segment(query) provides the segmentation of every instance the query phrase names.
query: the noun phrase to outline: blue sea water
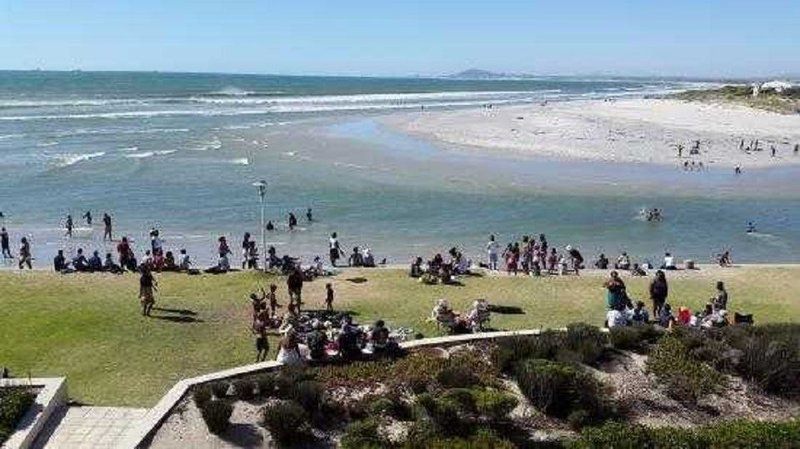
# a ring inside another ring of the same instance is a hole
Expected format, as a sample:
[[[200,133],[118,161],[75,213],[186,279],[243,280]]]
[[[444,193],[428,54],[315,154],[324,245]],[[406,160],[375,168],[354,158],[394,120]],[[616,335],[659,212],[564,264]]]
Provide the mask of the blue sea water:
[[[664,168],[547,161],[453,151],[384,128],[374,117],[391,112],[455,108],[580,99],[656,95],[701,85],[693,82],[650,79],[596,79],[552,78],[492,81],[158,73],[0,72],[0,207],[15,244],[23,234],[31,239],[38,266],[45,265],[58,248],[111,249],[101,241],[100,216],[106,211],[114,215],[116,231],[132,236],[143,249],[149,227],[160,227],[170,248],[187,247],[200,262],[213,260],[215,236],[226,233],[235,240],[246,230],[258,235],[258,198],[251,183],[259,178],[269,181],[268,217],[281,225],[268,238],[280,251],[309,257],[326,252],[326,234],[338,230],[345,245],[368,246],[391,262],[405,263],[412,255],[425,255],[457,245],[479,258],[488,232],[508,241],[524,234],[547,233],[553,243],[578,245],[587,253],[627,251],[641,258],[657,259],[665,250],[704,262],[722,248],[732,248],[738,261],[797,262],[800,249],[800,203],[796,169],[775,169],[762,181],[738,181],[712,173],[700,179],[685,179],[685,174]],[[63,216],[70,213],[77,220],[89,208],[95,214],[95,229],[79,229],[73,240],[62,237]],[[282,226],[289,210],[301,217],[310,206],[319,220],[290,233]],[[668,219],[656,225],[636,219],[642,207],[662,207]],[[746,236],[744,226],[753,219],[761,232]],[[695,194],[660,186],[688,185]]]

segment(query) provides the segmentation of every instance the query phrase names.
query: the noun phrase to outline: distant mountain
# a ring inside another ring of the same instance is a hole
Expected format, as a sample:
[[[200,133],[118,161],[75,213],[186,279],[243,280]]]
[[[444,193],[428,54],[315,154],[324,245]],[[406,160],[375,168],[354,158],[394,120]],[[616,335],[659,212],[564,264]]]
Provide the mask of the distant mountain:
[[[511,79],[530,78],[534,75],[524,74],[513,74],[492,72],[487,70],[477,69],[472,68],[454,74],[446,75],[445,78],[456,79],[480,80]]]

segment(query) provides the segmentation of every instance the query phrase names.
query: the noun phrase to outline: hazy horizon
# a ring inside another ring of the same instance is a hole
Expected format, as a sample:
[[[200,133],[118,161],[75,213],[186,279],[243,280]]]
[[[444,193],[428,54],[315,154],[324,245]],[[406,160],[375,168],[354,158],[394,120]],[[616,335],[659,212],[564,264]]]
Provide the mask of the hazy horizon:
[[[0,0],[0,68],[18,70],[142,71],[337,76],[435,76],[457,72],[473,67],[497,72],[571,76],[631,76],[705,78],[747,78],[794,77],[800,74],[800,59],[796,58],[800,32],[795,23],[800,16],[800,2],[768,0],[756,4],[739,0],[699,3],[685,0],[656,4],[611,1],[600,4],[586,0],[552,3],[535,1],[501,0],[490,2],[421,1],[413,0],[388,4],[354,0],[333,3],[316,0],[298,2],[242,0],[231,2],[163,2],[152,0],[104,2],[96,0],[25,2],[14,0]]]

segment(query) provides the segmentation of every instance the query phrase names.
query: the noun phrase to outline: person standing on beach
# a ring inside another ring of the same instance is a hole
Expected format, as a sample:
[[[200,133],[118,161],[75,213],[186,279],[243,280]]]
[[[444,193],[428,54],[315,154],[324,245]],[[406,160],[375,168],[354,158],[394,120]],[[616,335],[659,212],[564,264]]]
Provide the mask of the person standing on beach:
[[[498,268],[498,257],[499,245],[496,241],[494,235],[490,235],[489,240],[486,246],[487,256],[488,254],[488,265],[490,270],[496,271]]]
[[[32,258],[30,245],[26,237],[22,237],[21,242],[19,257],[18,263],[19,269],[23,269],[26,264],[30,270],[32,268]]]
[[[307,221],[309,222],[309,223],[313,221],[313,217],[312,210],[311,208],[308,208],[306,214]]]
[[[104,213],[103,215],[104,231],[103,240],[109,239],[109,241],[113,241],[112,234],[112,221],[111,217],[108,213]]]
[[[250,251],[250,240],[251,236],[249,232],[244,232],[243,239],[241,244],[242,252],[242,269],[246,268],[249,259]]]
[[[336,232],[333,232],[329,240],[329,255],[332,267],[337,267],[336,263],[340,257],[343,253],[340,247],[337,234]]]
[[[91,227],[92,225],[92,215],[90,210],[87,210],[83,215],[82,217],[86,220],[87,226]]]
[[[0,228],[0,246],[2,249],[2,254],[4,259],[10,259],[14,257],[10,250],[10,244],[9,235],[5,227]]]
[[[653,305],[653,316],[655,317],[659,316],[668,296],[668,286],[665,274],[662,270],[658,270],[655,274],[655,277],[649,287],[649,292]]]
[[[140,285],[139,296],[142,308],[142,316],[151,316],[151,311],[155,302],[154,293],[157,289],[157,282],[148,266],[143,264],[141,268]]]
[[[290,231],[293,231],[294,229],[297,225],[297,219],[295,215],[291,212],[290,212],[288,216],[288,226]]]
[[[65,226],[66,232],[65,236],[70,237],[70,239],[73,235],[73,231],[74,225],[72,217],[69,213],[66,217]]]
[[[795,144],[793,152],[796,157],[800,151],[800,144]]]
[[[333,286],[332,288],[332,283],[327,283],[326,286],[326,296],[325,300],[326,308],[327,311],[333,311],[334,293]]]

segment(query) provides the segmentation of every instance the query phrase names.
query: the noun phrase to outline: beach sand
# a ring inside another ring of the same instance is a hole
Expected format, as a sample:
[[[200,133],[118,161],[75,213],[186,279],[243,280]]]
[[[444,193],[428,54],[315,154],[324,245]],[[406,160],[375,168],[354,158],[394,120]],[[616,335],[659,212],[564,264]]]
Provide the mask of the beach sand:
[[[665,99],[630,99],[614,101],[594,100],[521,105],[391,115],[382,119],[383,123],[414,135],[461,147],[509,151],[548,158],[592,160],[632,163],[649,163],[680,166],[685,160],[701,162],[707,167],[733,167],[739,163],[744,168],[760,168],[800,163],[800,156],[792,154],[794,145],[800,143],[800,115],[785,115],[734,105],[716,104]],[[746,152],[739,149],[740,138],[745,140],[745,145],[758,138],[761,151]],[[701,153],[690,157],[689,150],[697,139],[701,142]],[[677,144],[684,145],[682,160],[677,155]],[[770,149],[774,144],[777,156],[772,158]]]

